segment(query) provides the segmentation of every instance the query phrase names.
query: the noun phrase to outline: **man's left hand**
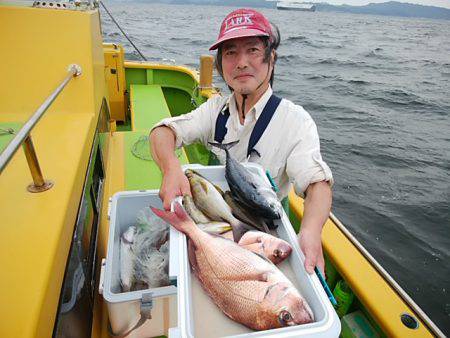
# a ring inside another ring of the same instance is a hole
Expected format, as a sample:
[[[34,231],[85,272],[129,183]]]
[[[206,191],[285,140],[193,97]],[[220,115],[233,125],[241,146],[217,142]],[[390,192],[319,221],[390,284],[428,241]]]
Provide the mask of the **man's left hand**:
[[[324,277],[325,273],[324,269],[325,265],[322,247],[321,238],[321,231],[317,231],[317,229],[301,229],[299,236],[299,241],[300,247],[303,252],[305,256],[305,261],[304,263],[306,271],[310,274],[314,273],[314,268],[317,266],[321,272]]]

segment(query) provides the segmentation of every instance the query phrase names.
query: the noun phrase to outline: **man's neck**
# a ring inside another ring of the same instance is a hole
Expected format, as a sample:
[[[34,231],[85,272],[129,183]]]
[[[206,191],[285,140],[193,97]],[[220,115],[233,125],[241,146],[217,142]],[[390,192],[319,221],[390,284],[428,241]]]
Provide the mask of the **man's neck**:
[[[257,89],[255,92],[246,95],[246,96],[243,115],[242,114],[242,105],[244,100],[244,96],[242,94],[234,92],[237,108],[242,123],[246,115],[252,107],[256,104],[266,91],[269,87],[269,83],[266,83],[266,84]]]

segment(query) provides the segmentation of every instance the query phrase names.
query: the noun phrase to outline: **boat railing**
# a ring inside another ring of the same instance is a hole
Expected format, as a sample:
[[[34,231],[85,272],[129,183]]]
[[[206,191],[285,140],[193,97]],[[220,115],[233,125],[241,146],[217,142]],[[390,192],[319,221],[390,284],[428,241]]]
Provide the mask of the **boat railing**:
[[[394,290],[437,337],[446,337],[437,326],[403,289],[385,269],[378,262],[351,233],[339,219],[332,213],[330,213],[330,218],[333,222],[359,251],[363,255]],[[404,313],[399,317],[404,325],[412,329],[417,328],[418,324],[417,320],[408,313]]]
[[[28,191],[33,192],[41,192],[50,189],[54,184],[50,181],[44,179],[33,144],[30,133],[34,127],[71,79],[80,75],[81,75],[81,67],[75,64],[71,64],[68,68],[68,74],[61,83],[47,98],[41,105],[25,123],[15,136],[0,155],[0,175],[13,156],[22,144],[24,150],[28,165],[34,182],[27,187]]]

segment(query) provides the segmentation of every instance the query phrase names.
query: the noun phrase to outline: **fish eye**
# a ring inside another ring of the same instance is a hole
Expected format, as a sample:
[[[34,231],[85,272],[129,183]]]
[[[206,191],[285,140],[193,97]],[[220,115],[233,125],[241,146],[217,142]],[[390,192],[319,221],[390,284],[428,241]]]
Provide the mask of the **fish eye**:
[[[287,324],[294,319],[292,317],[291,315],[288,311],[284,310],[279,314],[279,318],[280,322],[284,325],[288,325]]]

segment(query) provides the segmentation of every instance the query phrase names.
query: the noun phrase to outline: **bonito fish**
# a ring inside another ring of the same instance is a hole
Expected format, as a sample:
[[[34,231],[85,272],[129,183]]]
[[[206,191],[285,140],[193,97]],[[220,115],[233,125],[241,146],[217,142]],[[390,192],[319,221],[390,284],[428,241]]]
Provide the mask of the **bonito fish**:
[[[258,215],[254,215],[250,214],[247,210],[242,207],[234,200],[230,191],[226,191],[223,195],[225,200],[230,207],[234,216],[240,220],[245,223],[253,226],[257,230],[269,233],[269,228],[264,219]]]
[[[187,169],[185,173],[189,181],[194,202],[198,209],[208,218],[213,221],[224,221],[230,224],[232,228],[234,240],[237,242],[246,231],[250,230],[250,226],[242,222],[233,216],[230,206],[226,203],[221,194],[212,183],[194,171]]]
[[[235,243],[218,236],[209,235],[198,228],[178,203],[175,204],[175,213],[152,208],[153,212],[189,237],[189,259],[193,270],[205,290],[221,310],[232,319],[252,329],[263,330],[308,323],[314,320],[313,314],[306,301],[292,284],[277,267],[267,260],[241,247]]]
[[[277,219],[281,218],[282,212],[282,206],[277,197],[276,193],[260,178],[251,172],[229,155],[229,149],[237,143],[239,142],[237,141],[226,144],[215,143],[209,142],[210,145],[223,149],[226,153],[226,158],[225,177],[229,185],[234,198],[240,203],[244,204],[248,208],[263,217],[270,219]]]

